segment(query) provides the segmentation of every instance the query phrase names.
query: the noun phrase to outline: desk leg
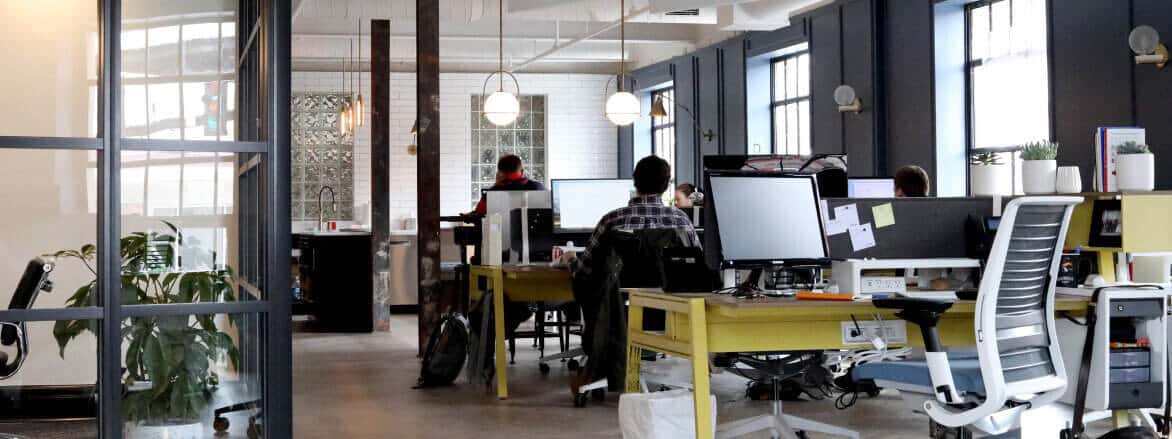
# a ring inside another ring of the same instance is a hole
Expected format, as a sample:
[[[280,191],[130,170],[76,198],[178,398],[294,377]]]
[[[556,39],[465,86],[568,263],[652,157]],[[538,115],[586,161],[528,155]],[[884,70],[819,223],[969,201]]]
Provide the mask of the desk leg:
[[[643,307],[636,305],[629,305],[627,344],[627,352],[625,374],[625,393],[636,393],[640,392],[640,388],[641,348],[631,343],[632,335],[636,334],[642,331],[643,325]]]
[[[498,399],[508,399],[507,368],[507,362],[504,301],[504,287],[503,274],[497,271],[491,279],[493,295],[493,307],[495,327],[495,370],[497,393]]]
[[[694,393],[694,408],[697,439],[712,439],[712,421],[709,373],[705,301],[704,299],[690,299],[689,304],[689,316],[691,327],[692,352],[690,354],[692,366]]]

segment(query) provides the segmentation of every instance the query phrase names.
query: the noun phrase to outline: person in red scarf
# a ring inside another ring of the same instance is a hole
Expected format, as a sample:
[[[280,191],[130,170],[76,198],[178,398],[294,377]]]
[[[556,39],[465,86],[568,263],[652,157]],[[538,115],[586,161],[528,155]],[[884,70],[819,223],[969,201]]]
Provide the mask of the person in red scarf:
[[[522,161],[517,155],[504,155],[498,161],[495,184],[487,191],[522,191],[545,190],[544,185],[540,182],[528,179],[525,175]],[[487,214],[487,194],[482,194],[481,198],[473,211],[460,215],[467,218],[481,218]]]

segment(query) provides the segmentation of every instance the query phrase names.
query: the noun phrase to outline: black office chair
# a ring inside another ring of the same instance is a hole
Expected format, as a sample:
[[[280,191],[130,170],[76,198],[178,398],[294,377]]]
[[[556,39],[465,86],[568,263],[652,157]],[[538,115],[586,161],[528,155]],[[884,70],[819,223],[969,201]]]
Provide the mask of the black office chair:
[[[585,406],[588,392],[597,400],[604,400],[606,389],[617,390],[625,377],[627,320],[625,299],[619,288],[654,288],[663,286],[663,249],[688,246],[687,230],[675,228],[628,231],[613,231],[603,235],[593,255],[591,275],[574,281],[574,297],[582,308],[585,322],[582,344],[587,354],[587,365],[578,374],[590,382],[584,384],[582,378],[573,386],[575,406]],[[645,309],[644,330],[662,330],[665,325],[665,313]]]
[[[41,291],[48,292],[52,290],[52,284],[48,277],[53,268],[53,263],[40,258],[35,258],[29,261],[10,302],[8,309],[30,309]],[[11,358],[6,352],[0,352],[0,380],[9,378],[18,372],[26,359],[29,349],[26,322],[6,322],[0,321],[0,345],[7,346],[16,345],[15,357]]]

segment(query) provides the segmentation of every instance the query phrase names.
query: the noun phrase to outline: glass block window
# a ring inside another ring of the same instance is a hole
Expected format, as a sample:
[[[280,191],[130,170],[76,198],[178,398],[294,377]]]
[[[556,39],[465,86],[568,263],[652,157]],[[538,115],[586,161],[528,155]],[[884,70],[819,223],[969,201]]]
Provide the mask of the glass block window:
[[[328,191],[325,195],[326,220],[353,220],[354,189],[354,139],[352,134],[341,135],[337,129],[337,114],[343,101],[344,94],[305,93],[293,95],[291,105],[292,146],[291,193],[292,204],[291,210],[293,221],[317,221],[319,216],[318,207],[318,192],[326,185],[335,191],[338,212],[332,211]]]
[[[520,113],[517,120],[511,125],[500,127],[491,124],[482,112],[482,95],[471,95],[471,114],[471,201],[473,205],[480,199],[482,191],[492,187],[495,182],[496,166],[498,160],[501,156],[511,154],[519,156],[523,161],[527,175],[530,179],[547,184],[546,150],[546,97],[542,95],[520,96]]]

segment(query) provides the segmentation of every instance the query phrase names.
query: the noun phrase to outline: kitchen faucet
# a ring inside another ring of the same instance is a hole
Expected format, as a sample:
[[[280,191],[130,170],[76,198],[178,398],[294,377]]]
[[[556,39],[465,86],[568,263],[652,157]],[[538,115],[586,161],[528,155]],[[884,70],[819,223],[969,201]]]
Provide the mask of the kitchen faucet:
[[[323,206],[323,194],[328,189],[331,195],[331,203],[334,214],[338,212],[335,192],[330,186],[322,186],[318,194],[318,204],[319,218],[318,231],[326,231],[325,216]]]

